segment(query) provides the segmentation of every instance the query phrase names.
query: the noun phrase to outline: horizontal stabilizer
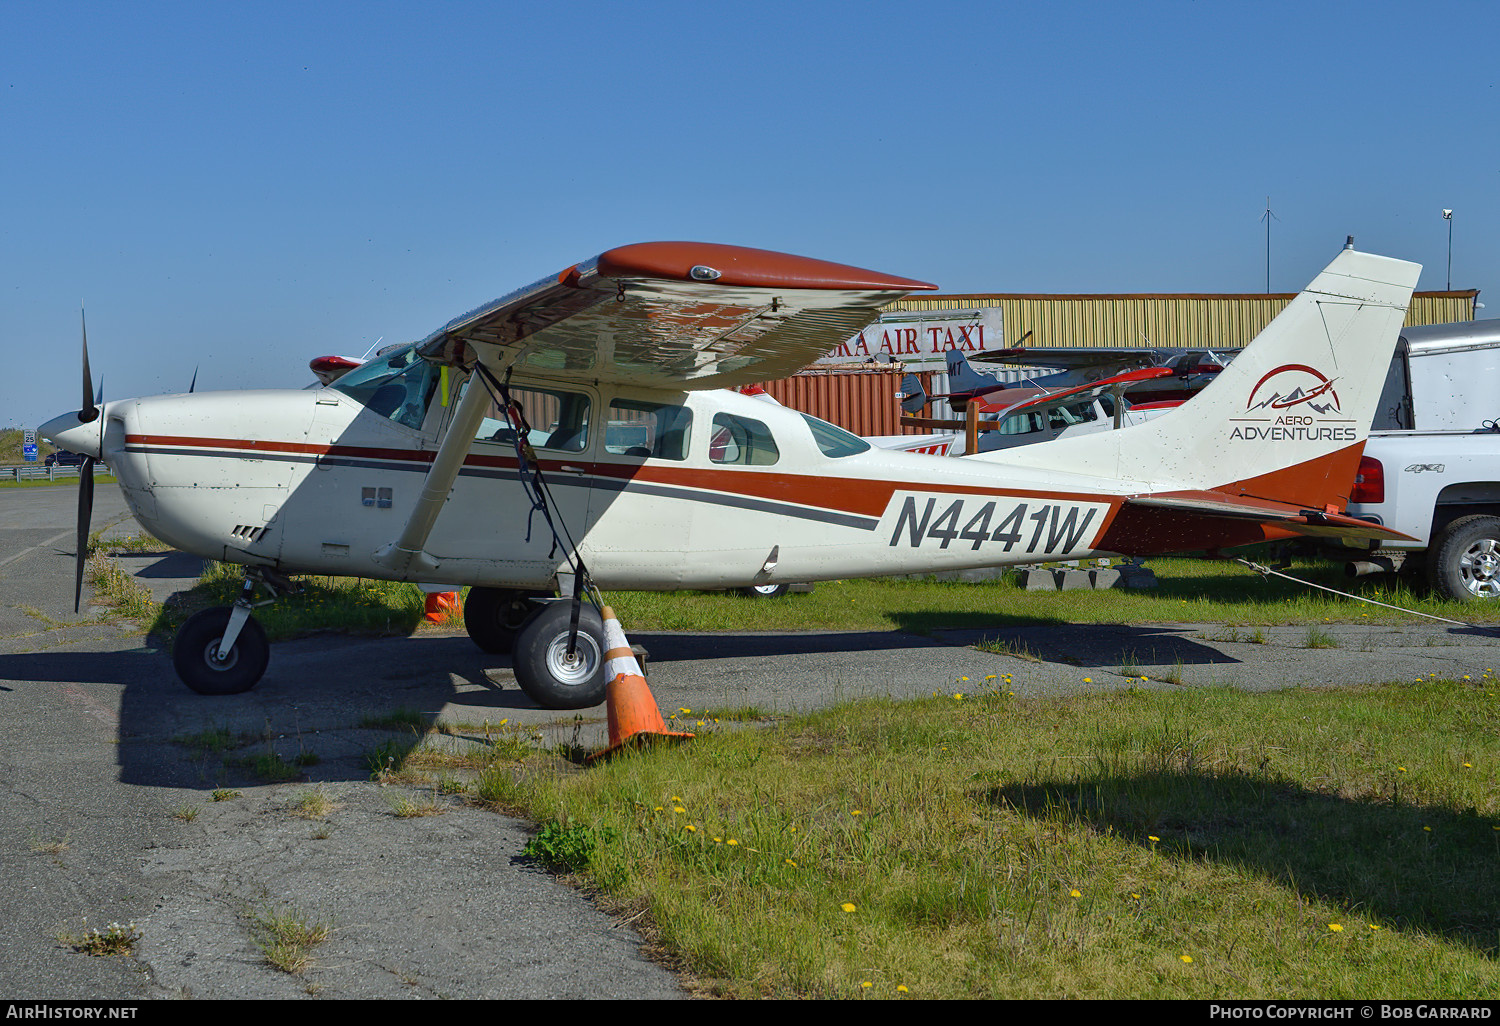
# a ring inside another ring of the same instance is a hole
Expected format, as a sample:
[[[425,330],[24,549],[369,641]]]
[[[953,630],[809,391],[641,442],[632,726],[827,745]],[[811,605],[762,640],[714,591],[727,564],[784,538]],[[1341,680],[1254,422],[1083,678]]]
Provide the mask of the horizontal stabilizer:
[[[1248,521],[1276,529],[1276,533],[1287,532],[1301,536],[1348,539],[1389,539],[1412,540],[1410,536],[1376,523],[1332,511],[1300,508],[1296,505],[1254,500],[1214,491],[1133,497],[1124,500],[1127,507],[1166,510],[1198,517],[1235,521]]]

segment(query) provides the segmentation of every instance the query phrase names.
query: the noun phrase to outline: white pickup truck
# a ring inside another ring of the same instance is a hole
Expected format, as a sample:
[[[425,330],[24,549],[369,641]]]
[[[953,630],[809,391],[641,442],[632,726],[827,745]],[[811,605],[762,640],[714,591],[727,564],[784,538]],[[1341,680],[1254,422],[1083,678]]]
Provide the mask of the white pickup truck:
[[[1437,594],[1458,599],[1500,599],[1500,395],[1500,319],[1402,329],[1347,511],[1350,515],[1368,518],[1418,539],[1409,543],[1389,542],[1375,551],[1335,550],[1351,577],[1374,572],[1421,571]]]

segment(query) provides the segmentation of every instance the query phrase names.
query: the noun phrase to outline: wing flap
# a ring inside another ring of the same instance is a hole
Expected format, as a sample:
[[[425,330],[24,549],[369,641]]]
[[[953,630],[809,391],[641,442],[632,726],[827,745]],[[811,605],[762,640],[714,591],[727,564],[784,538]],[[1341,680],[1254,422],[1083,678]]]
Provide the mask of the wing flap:
[[[421,353],[449,363],[468,362],[468,347],[487,346],[509,349],[517,373],[560,380],[591,381],[675,389],[732,387],[787,376],[813,361],[875,319],[882,306],[913,291],[934,289],[931,284],[843,265],[761,250],[699,243],[648,243],[614,249],[458,317],[420,343]]]

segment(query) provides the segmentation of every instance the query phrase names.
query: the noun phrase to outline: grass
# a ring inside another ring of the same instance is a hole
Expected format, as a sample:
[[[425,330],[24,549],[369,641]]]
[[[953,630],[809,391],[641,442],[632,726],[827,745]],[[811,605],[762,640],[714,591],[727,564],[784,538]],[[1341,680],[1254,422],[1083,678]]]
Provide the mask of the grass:
[[[618,592],[607,596],[627,630],[854,631],[899,630],[921,634],[944,628],[983,628],[1079,623],[1221,622],[1223,639],[1264,643],[1263,626],[1338,622],[1405,623],[1419,619],[1405,612],[1355,602],[1276,579],[1262,578],[1235,563],[1222,560],[1164,558],[1150,562],[1159,582],[1157,588],[1056,592],[1024,591],[1011,575],[991,582],[967,583],[901,578],[822,582],[811,592],[768,601],[725,592]],[[273,642],[329,630],[368,635],[409,635],[431,626],[423,618],[424,595],[414,584],[307,575],[298,579],[304,590],[256,610],[256,616]],[[190,594],[162,606],[107,557],[112,551],[150,551],[155,541],[127,539],[96,551],[88,566],[99,599],[168,638],[193,611],[234,602],[243,579],[239,567],[211,562]],[[1418,593],[1401,579],[1373,577],[1347,583],[1333,563],[1306,561],[1292,570],[1309,580],[1403,608],[1465,622],[1500,623],[1500,603],[1459,603]],[[441,628],[461,626],[456,617]]]
[[[325,921],[312,919],[295,909],[265,908],[251,916],[252,935],[267,964],[289,974],[301,974],[313,966],[312,950],[327,939],[332,931]]]
[[[1129,691],[1059,701],[1019,700],[994,687],[913,702],[865,701],[752,731],[708,729],[690,744],[632,753],[580,772],[545,756],[492,763],[471,796],[546,824],[528,851],[584,881],[611,907],[638,922],[713,995],[729,997],[1118,998],[1465,998],[1500,990],[1500,702],[1494,677],[1474,680],[1252,694],[1214,688],[1168,693]]]

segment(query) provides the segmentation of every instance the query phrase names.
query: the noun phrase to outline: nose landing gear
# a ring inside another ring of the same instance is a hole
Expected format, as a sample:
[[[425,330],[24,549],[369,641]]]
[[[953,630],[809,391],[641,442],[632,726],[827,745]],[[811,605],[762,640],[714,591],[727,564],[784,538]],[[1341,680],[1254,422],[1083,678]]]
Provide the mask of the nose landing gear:
[[[179,628],[173,646],[172,658],[177,675],[192,690],[203,695],[225,695],[242,693],[252,688],[263,676],[269,662],[269,644],[263,628],[251,615],[252,608],[270,604],[278,595],[297,591],[297,586],[282,575],[260,568],[248,569],[241,595],[232,606],[213,607],[196,613]],[[264,585],[272,597],[258,603],[253,600],[257,585]]]

